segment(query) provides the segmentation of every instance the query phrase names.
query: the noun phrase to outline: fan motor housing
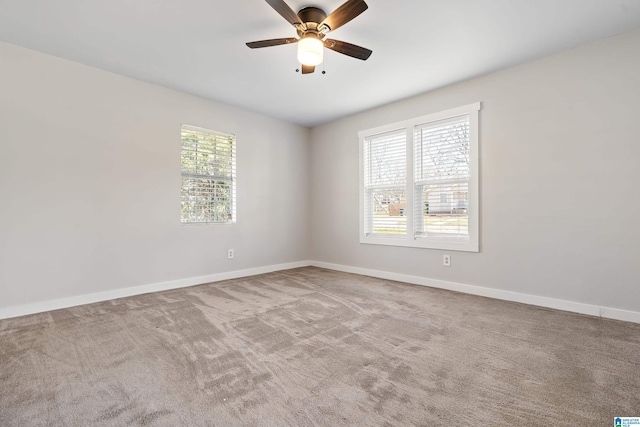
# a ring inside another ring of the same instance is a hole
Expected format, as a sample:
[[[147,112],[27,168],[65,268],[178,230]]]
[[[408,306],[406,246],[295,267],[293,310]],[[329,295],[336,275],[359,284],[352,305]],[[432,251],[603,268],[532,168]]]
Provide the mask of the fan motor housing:
[[[324,21],[327,16],[323,10],[316,7],[306,7],[301,9],[297,14],[303,23],[315,23],[317,28],[320,23]]]

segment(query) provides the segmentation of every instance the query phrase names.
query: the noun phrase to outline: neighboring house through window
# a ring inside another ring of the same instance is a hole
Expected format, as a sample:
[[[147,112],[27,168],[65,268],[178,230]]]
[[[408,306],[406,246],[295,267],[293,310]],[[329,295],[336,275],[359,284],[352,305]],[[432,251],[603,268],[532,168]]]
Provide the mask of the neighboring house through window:
[[[184,125],[181,130],[181,169],[182,179],[181,202],[181,223],[234,223],[236,219],[236,193],[235,189],[236,171],[236,140],[235,135]]]
[[[478,120],[480,103],[469,105],[365,131],[359,132],[361,156],[360,237],[361,243],[416,247],[477,252],[479,248],[478,175],[479,162],[478,155]]]

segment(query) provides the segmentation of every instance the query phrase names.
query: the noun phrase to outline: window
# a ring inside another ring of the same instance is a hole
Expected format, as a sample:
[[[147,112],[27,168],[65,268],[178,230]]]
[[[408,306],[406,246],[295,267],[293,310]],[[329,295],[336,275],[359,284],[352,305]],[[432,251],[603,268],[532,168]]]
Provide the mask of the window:
[[[182,179],[181,202],[181,223],[234,223],[236,219],[236,200],[235,189],[236,167],[236,141],[234,135],[183,125],[181,131],[182,148],[181,153],[181,169]]]
[[[401,130],[372,136],[368,138],[365,151],[366,199],[370,202],[366,205],[366,227],[373,233],[379,235],[406,235],[407,229],[406,218],[399,214],[406,210],[406,151],[405,132]]]
[[[360,239],[361,243],[416,247],[477,252],[479,248],[478,226],[479,222],[478,201],[478,113],[481,107],[478,103],[365,131],[359,133],[361,154]]]

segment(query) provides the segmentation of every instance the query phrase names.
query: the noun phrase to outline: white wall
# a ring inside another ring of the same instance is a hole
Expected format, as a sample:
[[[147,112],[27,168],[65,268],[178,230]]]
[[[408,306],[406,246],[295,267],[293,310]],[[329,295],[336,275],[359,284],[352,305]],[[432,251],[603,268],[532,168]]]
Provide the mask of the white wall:
[[[309,253],[308,204],[309,133],[308,129],[22,48],[0,42],[0,308],[243,269],[306,260]],[[237,225],[180,225],[180,127],[183,123],[237,134]],[[236,259],[229,261],[226,257],[227,248],[235,248]]]
[[[640,299],[640,206],[638,166],[640,154],[640,31],[635,31],[517,67],[459,84],[337,121],[312,130],[311,226],[312,260],[442,280],[638,312]],[[453,252],[451,268],[442,267],[442,251],[359,244],[358,228],[358,131],[472,103],[481,100],[481,253]],[[361,90],[376,90],[356,87],[354,97]]]
[[[0,42],[0,309],[57,299],[310,259],[323,262],[442,280],[638,312],[640,273],[639,180],[640,136],[640,31],[636,31],[341,120],[311,130],[252,113]],[[481,100],[481,253],[453,253],[451,269],[442,266],[442,251],[365,245],[358,242],[358,131]],[[238,138],[238,223],[234,225],[180,225],[179,131],[182,123],[235,133]],[[226,249],[234,247],[237,259],[226,260]]]

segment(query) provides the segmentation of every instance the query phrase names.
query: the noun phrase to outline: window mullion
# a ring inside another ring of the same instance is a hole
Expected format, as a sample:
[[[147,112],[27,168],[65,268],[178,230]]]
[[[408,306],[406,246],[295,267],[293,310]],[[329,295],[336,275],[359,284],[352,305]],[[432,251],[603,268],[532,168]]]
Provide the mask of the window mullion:
[[[412,126],[407,126],[405,130],[406,132],[406,180],[405,184],[406,188],[406,206],[405,210],[406,222],[406,238],[412,240],[415,238],[414,227],[414,184],[413,186],[414,178],[414,150],[413,143],[414,139]]]

